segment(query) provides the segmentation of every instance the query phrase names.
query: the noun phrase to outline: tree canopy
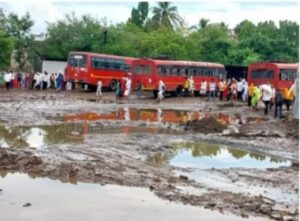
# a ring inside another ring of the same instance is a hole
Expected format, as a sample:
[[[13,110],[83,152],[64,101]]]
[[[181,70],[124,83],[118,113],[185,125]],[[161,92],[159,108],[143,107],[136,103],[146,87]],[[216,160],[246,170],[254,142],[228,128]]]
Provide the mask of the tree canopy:
[[[89,15],[78,17],[75,13],[67,15],[64,19],[48,24],[45,41],[39,42],[34,40],[30,32],[33,22],[28,13],[23,16],[12,14],[5,15],[0,8],[0,69],[11,68],[18,70],[38,69],[40,59],[51,59],[66,60],[70,51],[85,51],[135,57],[157,57],[164,54],[173,59],[217,62],[229,65],[245,65],[258,61],[271,61],[294,62],[298,61],[299,35],[299,26],[296,22],[288,21],[280,21],[277,25],[272,21],[263,21],[257,24],[247,20],[242,21],[231,30],[224,22],[212,23],[209,19],[201,18],[197,26],[189,27],[183,27],[184,21],[180,16],[177,7],[169,2],[158,2],[156,6],[149,8],[148,2],[139,2],[136,8],[132,9],[131,16],[125,23],[113,24],[109,23],[104,19],[99,20]],[[12,59],[16,64],[12,65]]]

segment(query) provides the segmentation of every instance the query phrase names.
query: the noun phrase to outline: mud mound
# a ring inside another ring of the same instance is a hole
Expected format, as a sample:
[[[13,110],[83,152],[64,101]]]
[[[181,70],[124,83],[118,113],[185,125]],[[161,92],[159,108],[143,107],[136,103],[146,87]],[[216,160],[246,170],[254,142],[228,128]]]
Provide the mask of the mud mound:
[[[210,118],[206,118],[199,120],[188,121],[185,125],[184,129],[187,130],[191,130],[202,133],[206,134],[211,133],[221,133],[225,128],[226,130],[226,126],[225,126],[219,122],[213,117],[208,117]]]

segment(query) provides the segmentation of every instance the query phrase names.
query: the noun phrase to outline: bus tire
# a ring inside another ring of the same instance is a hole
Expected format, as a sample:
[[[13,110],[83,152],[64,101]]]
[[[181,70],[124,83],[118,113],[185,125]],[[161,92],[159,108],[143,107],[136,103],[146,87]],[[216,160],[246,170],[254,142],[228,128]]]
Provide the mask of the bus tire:
[[[184,88],[180,85],[179,85],[176,87],[175,94],[177,97],[181,95],[182,93],[182,89]]]
[[[109,90],[114,91],[115,91],[117,83],[118,82],[114,79],[110,81],[109,86]]]

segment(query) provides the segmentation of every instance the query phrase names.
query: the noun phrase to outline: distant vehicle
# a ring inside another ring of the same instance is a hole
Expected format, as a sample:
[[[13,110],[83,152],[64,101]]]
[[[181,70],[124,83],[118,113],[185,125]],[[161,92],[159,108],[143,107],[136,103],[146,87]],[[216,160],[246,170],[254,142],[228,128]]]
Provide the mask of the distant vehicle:
[[[101,80],[104,88],[107,88],[111,90],[115,90],[116,84],[118,80],[122,80],[126,75],[127,71],[130,71],[132,62],[134,58],[118,56],[85,52],[70,52],[68,57],[68,61],[67,66],[65,69],[65,77],[66,81],[77,82],[84,86],[92,87],[96,87],[98,81]]]
[[[182,91],[186,77],[192,76],[194,81],[195,90],[199,90],[201,79],[205,80],[209,83],[213,78],[216,83],[222,78],[225,78],[225,70],[224,65],[216,63],[205,62],[187,61],[161,60],[159,60],[140,58],[142,59],[137,59],[132,62],[133,83],[135,84],[138,80],[142,85],[144,90],[149,90],[153,91],[155,96],[157,93],[159,80],[162,80],[165,84],[166,88],[166,92],[170,92],[175,95],[179,95]]]
[[[296,63],[277,63],[267,62],[263,62],[261,63],[254,63],[249,65],[248,68],[248,78],[247,80],[249,84],[252,83],[257,86],[263,84],[270,82],[276,89],[282,90],[285,88],[290,88],[293,83],[297,75],[298,64]]]

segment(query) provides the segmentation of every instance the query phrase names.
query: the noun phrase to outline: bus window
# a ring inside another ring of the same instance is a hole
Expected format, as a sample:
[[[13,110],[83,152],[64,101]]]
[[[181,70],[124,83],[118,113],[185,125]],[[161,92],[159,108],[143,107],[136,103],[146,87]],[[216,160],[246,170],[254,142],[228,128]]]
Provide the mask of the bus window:
[[[166,67],[165,70],[165,76],[171,76],[171,68],[170,67]]]
[[[253,70],[251,73],[252,80],[253,79],[258,79],[262,78],[269,79],[273,79],[274,77],[274,71],[270,70],[262,69],[256,69],[258,70]]]
[[[121,60],[115,60],[114,67],[115,70],[122,70],[123,61]]]
[[[139,66],[135,66],[134,69],[134,74],[137,75],[141,72],[140,70],[140,66],[138,65]]]
[[[143,73],[147,75],[150,75],[151,74],[151,70],[150,66],[144,66]]]
[[[162,75],[162,67],[158,67],[157,69],[157,73],[158,75]]]
[[[282,80],[294,80],[296,77],[296,69],[280,69],[279,75],[279,79]]]
[[[172,70],[172,74],[173,76],[177,76],[177,67],[173,67]]]
[[[196,76],[197,76],[197,69],[195,68],[193,68],[193,75]]]
[[[70,56],[69,54],[68,64],[72,67],[86,67],[86,55],[71,54]]]
[[[92,57],[91,61],[92,67],[92,68],[99,69],[104,69],[104,64],[105,60],[102,58],[96,57]]]

